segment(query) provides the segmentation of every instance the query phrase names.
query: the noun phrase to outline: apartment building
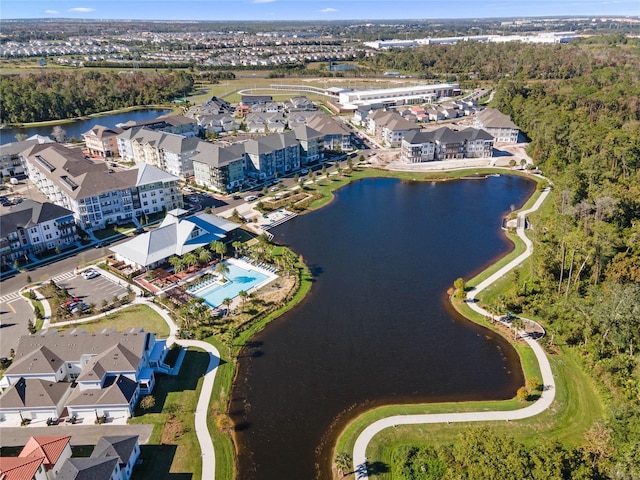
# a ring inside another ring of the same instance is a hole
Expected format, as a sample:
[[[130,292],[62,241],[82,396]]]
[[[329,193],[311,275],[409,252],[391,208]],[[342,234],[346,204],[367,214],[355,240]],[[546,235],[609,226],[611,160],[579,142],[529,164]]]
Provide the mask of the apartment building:
[[[287,175],[304,167],[318,163],[324,159],[325,135],[308,126],[300,125],[287,132],[273,134],[224,147],[205,143],[197,155],[193,157],[195,183],[223,192],[235,191],[248,180],[263,181]]]
[[[399,147],[405,134],[411,131],[419,131],[421,127],[416,123],[407,120],[395,111],[377,110],[367,116],[366,121],[367,132],[381,140],[383,144],[389,147]]]
[[[404,135],[401,144],[401,158],[404,163],[418,163],[439,160],[492,157],[493,153],[493,137],[483,130],[469,128],[458,131],[453,130],[447,127],[442,127],[433,131],[412,131]]]
[[[185,178],[193,175],[193,165],[192,158],[198,151],[200,139],[195,137],[162,132],[143,127],[139,128],[133,128],[118,135],[117,142],[122,151],[122,158],[126,161],[132,161],[138,164],[145,163],[156,167],[180,178]]]
[[[72,210],[50,203],[42,203],[30,200],[26,200],[12,208],[0,217],[0,258],[3,265],[9,265],[17,259],[57,248],[62,249],[73,244],[79,240]]]
[[[99,157],[105,159],[119,156],[117,140],[117,135],[123,131],[119,128],[114,128],[112,129],[101,125],[97,125],[88,131],[82,134],[89,155]]]
[[[104,228],[108,224],[127,222],[144,215],[180,208],[184,205],[178,177],[145,163],[125,171],[114,171],[103,161],[86,157],[79,149],[71,149],[59,144],[44,144],[33,146],[20,153],[30,180],[55,204],[71,210],[79,226],[89,230]]]
[[[50,137],[35,135],[27,140],[9,143],[0,146],[0,159],[1,177],[20,177],[26,174],[20,155],[21,152],[33,145],[45,143],[54,143]]]
[[[519,127],[510,119],[510,117],[493,108],[487,108],[477,113],[474,118],[474,128],[483,129],[493,136],[496,142],[501,143],[518,143],[518,139],[520,131]]]

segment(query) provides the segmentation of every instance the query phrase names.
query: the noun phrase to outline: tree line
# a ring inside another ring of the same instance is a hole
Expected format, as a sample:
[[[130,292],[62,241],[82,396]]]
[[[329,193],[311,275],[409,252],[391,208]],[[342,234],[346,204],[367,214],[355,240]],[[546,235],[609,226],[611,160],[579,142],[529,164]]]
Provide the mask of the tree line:
[[[482,80],[494,80],[502,78],[546,79],[566,79],[584,75],[604,66],[621,66],[634,59],[635,53],[631,48],[607,48],[624,44],[637,49],[640,44],[640,40],[611,35],[601,39],[600,43],[595,40],[578,41],[570,44],[524,44],[519,42],[499,43],[462,42],[452,45],[430,45],[409,49],[394,49],[378,53],[374,56],[366,57],[359,62],[363,69],[381,72],[392,70],[418,75],[423,78],[453,77],[462,82],[470,78]]]
[[[89,71],[81,72],[50,71],[36,74],[4,75],[0,77],[0,96],[2,100],[0,107],[0,121],[7,123],[23,123],[71,118],[126,107],[166,103],[178,96],[185,96],[193,87],[193,76],[182,71],[175,71],[167,74],[131,72],[122,73]]]
[[[495,312],[509,311],[538,319],[545,325],[550,350],[561,344],[576,352],[585,370],[603,393],[607,412],[605,418],[586,432],[583,443],[577,447],[552,444],[523,446],[500,433],[467,434],[452,446],[405,447],[394,449],[393,478],[465,478],[640,479],[640,240],[640,72],[637,68],[640,51],[637,46],[621,55],[619,46],[600,43],[595,50],[583,50],[593,58],[569,60],[567,68],[583,64],[589,67],[567,78],[539,81],[534,74],[540,67],[530,70],[529,77],[502,78],[497,86],[492,105],[510,116],[530,139],[529,154],[553,185],[550,205],[532,216],[533,255],[527,264],[510,275],[510,286],[486,307]]]

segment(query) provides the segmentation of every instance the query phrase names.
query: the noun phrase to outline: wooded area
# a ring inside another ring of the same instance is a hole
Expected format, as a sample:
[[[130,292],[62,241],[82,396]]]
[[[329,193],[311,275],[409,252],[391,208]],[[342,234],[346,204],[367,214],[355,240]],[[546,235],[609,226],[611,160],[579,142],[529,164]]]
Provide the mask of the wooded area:
[[[640,53],[637,44],[630,49],[622,49],[618,44],[592,50],[565,46],[554,47],[573,72],[566,80],[531,81],[525,78],[503,79],[497,87],[493,105],[509,115],[531,139],[529,152],[545,175],[553,182],[552,207],[532,218],[535,248],[531,263],[513,275],[513,288],[499,296],[495,311],[510,311],[541,320],[555,345],[564,345],[578,353],[585,369],[596,382],[607,405],[607,417],[587,431],[580,446],[544,445],[522,446],[504,434],[471,429],[454,445],[397,447],[393,455],[393,479],[490,478],[573,479],[640,479],[640,236]],[[493,46],[468,46],[488,63]],[[543,67],[531,69],[531,76],[537,78]],[[558,62],[550,56],[542,65]],[[575,69],[585,63],[589,68]]]
[[[0,76],[0,121],[7,123],[25,123],[70,118],[133,106],[162,104],[187,94],[193,86],[193,77],[183,71],[176,71],[166,74],[156,73],[79,71],[75,72],[61,71],[48,71],[38,74],[6,75]]]

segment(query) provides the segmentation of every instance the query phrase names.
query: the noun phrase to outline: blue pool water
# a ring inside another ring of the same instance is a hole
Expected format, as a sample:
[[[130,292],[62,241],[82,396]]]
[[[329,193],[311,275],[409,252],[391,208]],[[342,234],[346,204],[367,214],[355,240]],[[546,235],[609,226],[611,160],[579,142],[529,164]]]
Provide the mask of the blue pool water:
[[[242,290],[247,291],[266,280],[268,276],[254,270],[248,270],[233,264],[226,262],[229,271],[225,276],[229,281],[223,285],[215,284],[196,293],[194,295],[198,297],[203,298],[208,305],[215,308],[221,305],[226,298],[234,299]]]

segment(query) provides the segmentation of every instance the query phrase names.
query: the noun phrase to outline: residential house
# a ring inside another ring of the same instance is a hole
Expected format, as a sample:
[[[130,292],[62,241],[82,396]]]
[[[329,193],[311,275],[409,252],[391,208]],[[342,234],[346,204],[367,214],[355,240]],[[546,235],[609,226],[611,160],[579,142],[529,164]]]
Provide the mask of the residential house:
[[[117,135],[123,132],[121,128],[114,128],[112,129],[101,125],[97,125],[88,131],[82,134],[82,136],[85,142],[89,155],[99,157],[104,159],[119,156],[118,148]]]
[[[48,137],[46,137],[35,135],[28,140],[9,143],[0,146],[0,159],[1,177],[21,177],[25,176],[25,168],[21,159],[20,153],[23,151],[36,144],[49,143],[55,143]]]
[[[48,480],[56,480],[63,464],[69,458],[71,458],[72,454],[70,443],[71,438],[70,434],[65,436],[35,436],[30,438],[23,448],[19,455],[20,458],[32,458],[30,459],[42,458],[45,471]]]
[[[92,458],[74,457],[65,461],[57,480],[121,480],[122,477],[119,465],[118,458],[112,457]]]
[[[121,480],[130,480],[132,475],[133,469],[140,454],[140,448],[138,436],[127,435],[129,436],[104,436],[99,439],[92,453],[90,458],[98,459],[107,458],[117,458],[121,475]]]
[[[242,94],[241,97],[240,105],[246,105],[251,106],[257,104],[263,104],[274,101],[272,95],[248,95]]]
[[[183,199],[180,191],[179,178],[149,164],[141,164],[131,169],[122,171],[114,171],[103,161],[86,157],[80,150],[69,148],[59,144],[45,144],[33,146],[21,153],[30,179],[53,203],[71,210],[79,226],[89,230],[103,228],[108,224],[134,221],[138,217],[145,215],[183,207]]]
[[[235,109],[230,103],[226,101],[215,96],[214,96],[206,102],[200,107],[199,112],[202,115],[216,115],[233,114]]]
[[[491,157],[493,153],[493,137],[483,130],[469,128],[458,131],[445,127],[432,131],[412,131],[403,136],[401,147],[401,160],[407,163],[417,163],[438,160]]]
[[[247,115],[245,121],[248,132],[267,133],[265,132],[276,133],[280,133],[284,131],[287,125],[287,122],[284,113],[280,112],[266,113],[258,112],[260,113],[251,113]]]
[[[284,102],[284,108],[287,113],[315,111],[316,107],[311,100],[304,96],[296,96],[298,97],[293,97],[288,100]]]
[[[231,132],[239,129],[239,125],[235,120],[232,114],[226,113],[221,114],[206,114],[208,115],[201,114],[197,116],[198,123],[205,131],[210,133],[214,132],[216,133]]]
[[[74,217],[72,211],[49,202],[42,203],[31,200],[26,200],[10,209],[0,217],[0,260],[3,265],[11,264],[16,259],[50,250],[61,249],[72,245],[79,240]]]
[[[116,259],[123,261],[139,270],[151,269],[167,261],[169,257],[176,255],[181,256],[196,249],[207,245],[214,241],[226,241],[229,234],[237,229],[239,225],[220,217],[202,212],[188,217],[186,211],[182,210],[169,211],[158,228],[137,236],[126,242],[110,247],[111,251],[115,253]]]
[[[474,128],[483,129],[493,136],[496,142],[501,143],[517,143],[520,130],[518,126],[514,124],[510,117],[502,113],[496,109],[488,108],[476,113],[474,120]]]
[[[0,480],[48,480],[44,466],[44,459],[41,457],[37,458],[23,457],[0,457]]]
[[[0,398],[0,420],[16,422],[20,419],[43,420],[50,417],[60,417],[65,408],[68,415],[75,415],[79,418],[92,419],[98,416],[129,418],[140,395],[151,393],[155,384],[155,372],[168,372],[168,368],[163,362],[168,350],[165,340],[156,340],[155,335],[137,328],[124,333],[109,331],[93,334],[73,331],[68,334],[59,334],[54,331],[20,337],[13,362],[0,381],[0,388],[5,389]]]
[[[428,116],[429,121],[441,121],[445,119],[446,117],[445,113],[440,109],[436,107],[437,108],[430,108],[425,111]]]

